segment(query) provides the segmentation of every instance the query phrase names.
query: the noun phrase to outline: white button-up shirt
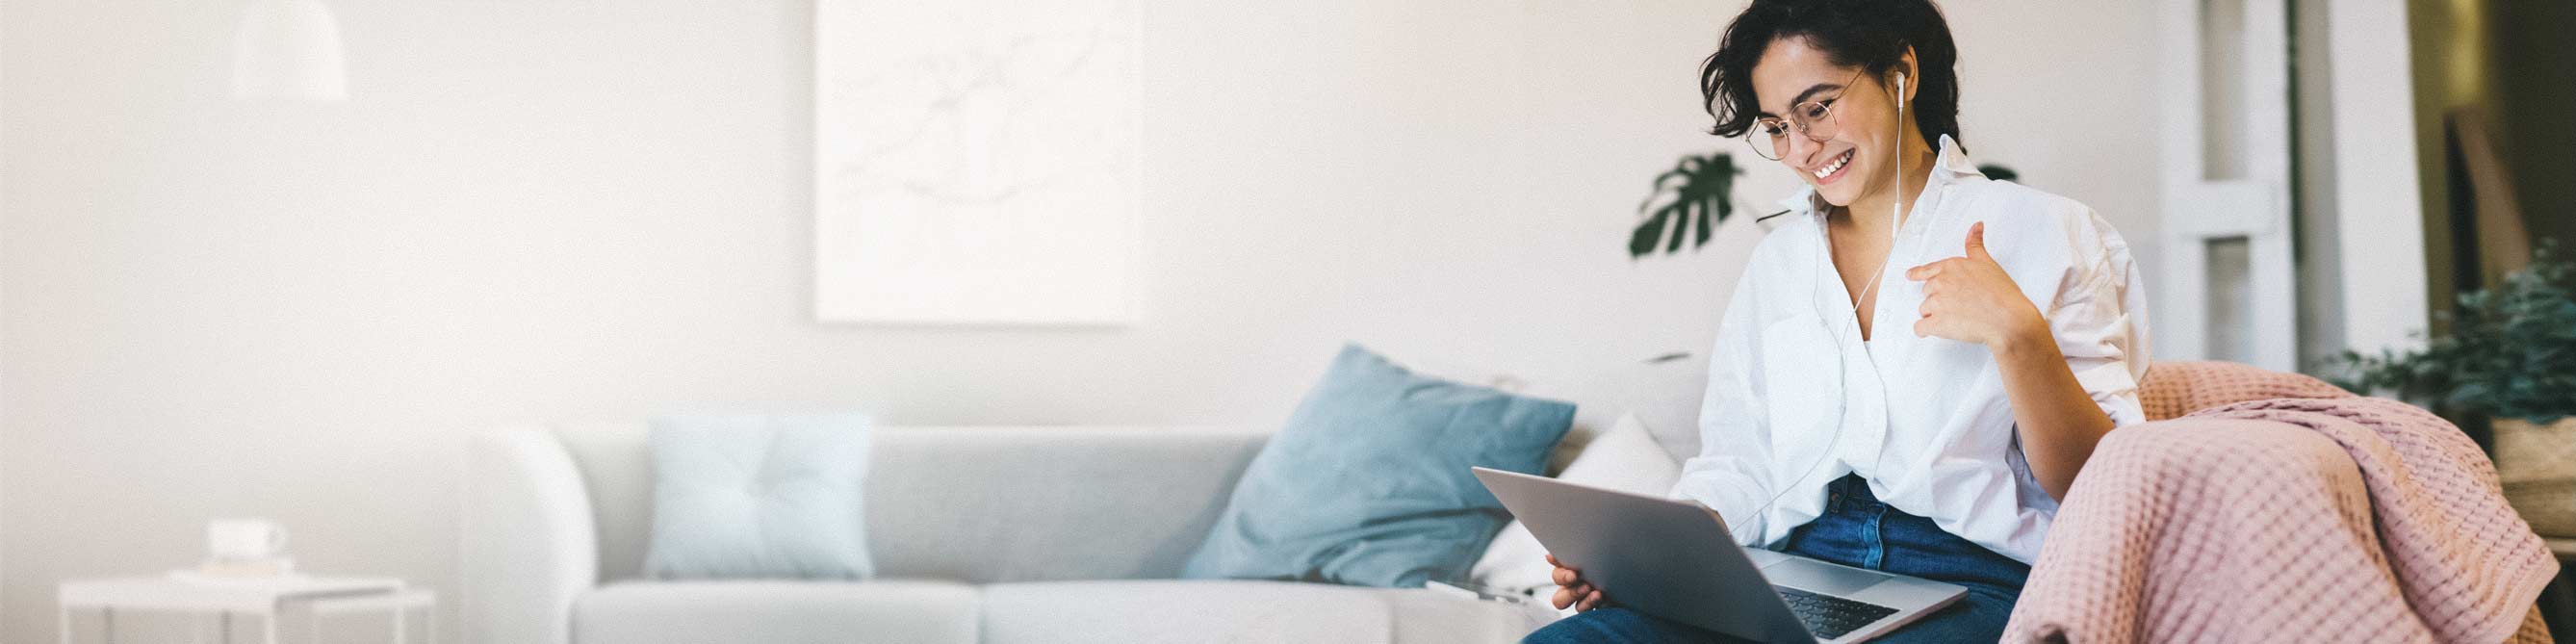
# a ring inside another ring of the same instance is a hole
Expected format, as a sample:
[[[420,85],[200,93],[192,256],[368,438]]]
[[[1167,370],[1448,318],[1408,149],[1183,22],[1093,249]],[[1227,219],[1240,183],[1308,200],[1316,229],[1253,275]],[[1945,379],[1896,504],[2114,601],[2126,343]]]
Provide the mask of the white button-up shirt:
[[[1720,513],[1740,543],[1780,549],[1792,531],[1824,512],[1827,484],[1850,472],[1866,478],[1877,497],[1894,508],[1931,519],[1949,533],[2023,562],[2034,561],[2058,505],[2029,472],[1998,366],[1984,346],[1913,333],[1923,292],[1904,272],[1914,266],[1962,254],[1970,224],[1982,221],[1988,251],[2045,318],[2075,378],[2118,427],[2144,421],[2136,386],[2149,364],[2145,295],[2127,244],[2109,224],[2080,202],[1983,176],[1947,136],[1942,136],[1936,167],[1898,232],[1878,286],[1870,338],[1862,341],[1848,291],[1834,269],[1825,230],[1825,213],[1809,187],[1782,203],[1793,211],[1756,249],[1722,318],[1701,413],[1702,453],[1686,462],[1672,496],[1698,502]]]

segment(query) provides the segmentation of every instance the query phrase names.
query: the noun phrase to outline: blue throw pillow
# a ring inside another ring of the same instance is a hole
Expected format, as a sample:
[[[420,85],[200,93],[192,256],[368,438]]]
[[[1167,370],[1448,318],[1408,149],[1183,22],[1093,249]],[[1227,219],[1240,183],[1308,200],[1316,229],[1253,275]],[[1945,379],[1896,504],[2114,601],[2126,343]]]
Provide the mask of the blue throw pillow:
[[[1576,406],[1416,375],[1356,345],[1344,346],[1328,372],[1252,462],[1210,534],[1186,563],[1182,577],[1284,579],[1402,588],[1463,577],[1489,539],[1509,519],[1499,502],[1471,475],[1471,465],[1525,473],[1540,473],[1550,450],[1570,426]]]
[[[866,547],[862,489],[870,453],[868,417],[856,414],[795,416],[691,416],[656,419],[651,424],[649,442],[654,456],[655,484],[651,539],[644,569],[651,578],[862,579],[874,574]]]

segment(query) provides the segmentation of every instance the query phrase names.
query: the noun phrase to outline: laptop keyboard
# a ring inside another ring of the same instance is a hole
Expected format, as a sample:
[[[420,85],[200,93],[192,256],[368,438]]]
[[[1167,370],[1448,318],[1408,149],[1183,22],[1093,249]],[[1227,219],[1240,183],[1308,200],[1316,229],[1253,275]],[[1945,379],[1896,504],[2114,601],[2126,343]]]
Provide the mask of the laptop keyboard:
[[[1831,639],[1839,637],[1857,628],[1896,613],[1896,609],[1832,596],[1813,593],[1783,586],[1774,586],[1793,612],[1813,635],[1820,639]]]

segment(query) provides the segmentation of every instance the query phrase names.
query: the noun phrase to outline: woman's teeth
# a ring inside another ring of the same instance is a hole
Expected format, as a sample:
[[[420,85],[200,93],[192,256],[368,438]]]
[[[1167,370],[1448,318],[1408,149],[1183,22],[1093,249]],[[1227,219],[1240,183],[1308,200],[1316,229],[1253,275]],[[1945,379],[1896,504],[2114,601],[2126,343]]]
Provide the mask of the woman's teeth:
[[[1830,176],[1840,169],[1850,161],[1855,151],[1847,151],[1827,165],[1814,171],[1814,175],[1820,179]]]

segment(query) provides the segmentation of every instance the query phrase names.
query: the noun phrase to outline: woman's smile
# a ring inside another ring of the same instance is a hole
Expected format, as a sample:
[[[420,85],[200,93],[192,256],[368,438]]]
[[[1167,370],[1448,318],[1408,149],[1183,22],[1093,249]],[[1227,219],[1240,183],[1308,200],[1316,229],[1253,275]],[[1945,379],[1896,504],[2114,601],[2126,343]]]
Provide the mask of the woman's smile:
[[[1821,186],[1835,182],[1848,173],[1843,171],[1848,168],[1856,150],[1847,150],[1825,164],[1811,171],[1815,179],[1815,185]]]

